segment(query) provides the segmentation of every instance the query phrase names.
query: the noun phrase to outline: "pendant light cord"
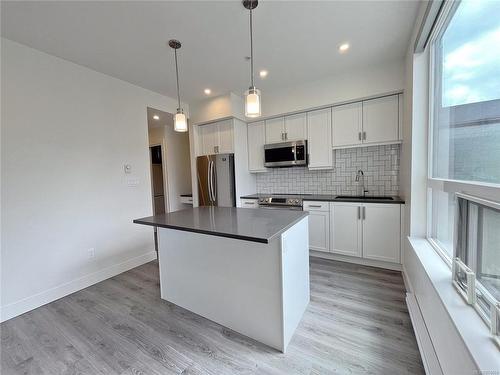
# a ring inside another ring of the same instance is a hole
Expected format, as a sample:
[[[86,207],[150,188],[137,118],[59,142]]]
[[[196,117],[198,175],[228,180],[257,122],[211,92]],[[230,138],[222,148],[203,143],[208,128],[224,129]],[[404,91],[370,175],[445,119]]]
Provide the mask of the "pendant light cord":
[[[251,83],[252,89],[254,86],[254,72],[253,53],[253,30],[252,23],[253,25],[252,18],[252,9],[250,9],[250,36],[251,56]]]
[[[176,74],[177,84],[178,103],[178,109],[180,109],[181,108],[180,99],[179,80],[178,66],[177,57],[177,49],[174,49],[175,57]]]

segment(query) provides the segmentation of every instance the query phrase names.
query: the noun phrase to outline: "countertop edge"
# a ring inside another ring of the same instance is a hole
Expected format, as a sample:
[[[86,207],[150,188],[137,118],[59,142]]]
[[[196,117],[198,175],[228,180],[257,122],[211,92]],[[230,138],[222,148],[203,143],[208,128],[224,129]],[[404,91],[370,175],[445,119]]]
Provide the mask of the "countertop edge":
[[[303,211],[304,213],[304,215],[298,218],[289,224],[281,230],[272,236],[267,240],[269,241],[268,243],[273,240],[280,235],[285,232],[292,227],[305,218],[306,218],[309,216],[309,212],[305,211]]]
[[[235,239],[261,243],[269,243],[270,239],[266,238],[238,235],[228,233],[211,231],[200,229],[191,228],[179,226],[164,224],[158,224],[149,222],[141,221],[141,219],[136,219],[132,222],[136,224],[151,226],[154,227],[158,227],[183,231],[187,232],[198,233],[202,234]],[[275,235],[271,237],[272,239]]]

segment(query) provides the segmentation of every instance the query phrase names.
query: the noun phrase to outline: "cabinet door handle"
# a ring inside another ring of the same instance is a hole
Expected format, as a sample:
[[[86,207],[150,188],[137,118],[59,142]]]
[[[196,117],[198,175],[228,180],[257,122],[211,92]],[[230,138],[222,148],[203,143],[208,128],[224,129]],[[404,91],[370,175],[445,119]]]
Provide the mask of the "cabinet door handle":
[[[320,208],[323,206],[319,205],[309,205],[310,208]]]
[[[361,215],[360,211],[361,207],[359,205],[357,208],[357,217],[359,221],[361,219]]]
[[[285,131],[285,140],[288,140],[288,135]]]
[[[363,131],[363,140],[366,140],[366,133],[367,132]]]
[[[358,140],[361,141],[362,139],[361,132],[358,132]]]
[[[362,217],[363,215],[363,220],[367,219],[366,218],[366,207],[365,206],[361,207],[363,208],[363,214]]]

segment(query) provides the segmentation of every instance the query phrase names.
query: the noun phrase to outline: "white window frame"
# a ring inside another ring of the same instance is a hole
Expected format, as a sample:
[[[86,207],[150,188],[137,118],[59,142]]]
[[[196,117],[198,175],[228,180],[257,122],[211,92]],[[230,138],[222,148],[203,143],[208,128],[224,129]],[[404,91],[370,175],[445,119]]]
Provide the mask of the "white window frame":
[[[481,182],[463,181],[448,179],[437,178],[433,177],[433,148],[434,137],[433,130],[435,103],[434,99],[435,95],[434,91],[435,87],[435,53],[434,44],[443,27],[447,27],[448,18],[450,14],[456,10],[460,3],[459,1],[446,1],[437,19],[430,36],[427,48],[429,48],[429,61],[428,66],[429,80],[428,95],[429,99],[428,106],[428,122],[427,143],[428,147],[427,176],[427,189],[428,193],[427,206],[427,240],[451,270],[452,264],[452,256],[432,237],[433,233],[433,223],[432,200],[428,191],[441,191],[453,195],[457,193],[464,193],[483,198],[500,201],[500,184]]]

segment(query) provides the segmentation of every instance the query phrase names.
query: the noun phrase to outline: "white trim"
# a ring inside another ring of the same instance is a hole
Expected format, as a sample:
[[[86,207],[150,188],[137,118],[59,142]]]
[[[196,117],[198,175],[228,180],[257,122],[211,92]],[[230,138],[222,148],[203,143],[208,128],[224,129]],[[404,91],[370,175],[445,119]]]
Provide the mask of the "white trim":
[[[402,265],[398,263],[394,263],[376,260],[367,259],[363,258],[349,256],[336,254],[328,252],[317,251],[310,249],[310,256],[318,258],[340,261],[350,263],[363,265],[380,268],[393,270],[398,271],[402,271]]]
[[[88,287],[95,284],[124,272],[156,259],[156,251],[149,252],[110,266],[103,269],[49,289],[1,307],[0,314],[0,321],[3,322],[37,308],[41,306]]]
[[[500,202],[489,200],[463,193],[456,193],[456,196],[485,206],[499,210],[500,210]]]
[[[489,330],[475,310],[468,305],[456,291],[451,282],[451,271],[432,248],[427,240],[423,238],[412,238],[408,238],[412,250],[421,264],[438,297],[460,337],[471,356],[477,368],[482,371],[498,371],[500,364],[500,356],[497,347],[493,341]],[[424,313],[424,321],[434,318]]]
[[[385,145],[398,144],[402,144],[403,140],[396,140],[392,141],[381,142],[367,143],[362,143],[353,145],[333,146],[332,148],[333,150],[342,149],[356,148],[365,147],[378,146]]]
[[[436,252],[450,269],[451,271],[452,266],[452,262],[451,257],[439,244],[436,240],[430,237],[427,238],[427,239],[429,243],[433,248]]]
[[[407,293],[406,298],[406,302],[414,331],[417,343],[426,375],[442,375],[443,373],[434,347],[428,331],[421,311],[418,302],[413,293]]]

